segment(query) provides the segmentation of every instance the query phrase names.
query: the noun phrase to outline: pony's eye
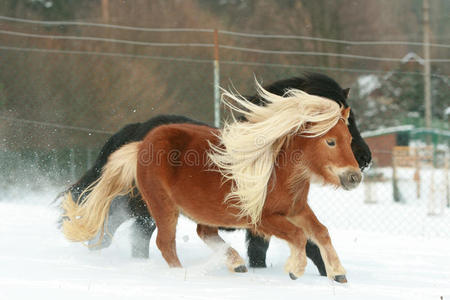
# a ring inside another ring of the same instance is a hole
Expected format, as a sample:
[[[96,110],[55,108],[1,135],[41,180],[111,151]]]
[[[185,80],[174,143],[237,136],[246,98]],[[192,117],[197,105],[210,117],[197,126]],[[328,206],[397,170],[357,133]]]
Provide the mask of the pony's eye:
[[[335,139],[327,139],[326,142],[328,145],[328,146],[333,147],[337,144],[336,143]]]

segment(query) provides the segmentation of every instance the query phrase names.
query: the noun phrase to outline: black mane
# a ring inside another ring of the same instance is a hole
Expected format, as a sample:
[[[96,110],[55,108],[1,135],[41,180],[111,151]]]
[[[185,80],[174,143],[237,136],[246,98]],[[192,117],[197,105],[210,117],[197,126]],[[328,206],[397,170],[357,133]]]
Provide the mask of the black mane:
[[[346,96],[347,91],[341,88],[341,86],[333,79],[323,74],[307,72],[309,73],[304,73],[300,76],[278,81],[263,87],[268,91],[274,94],[282,96],[290,89],[292,88],[301,90],[310,94],[326,98],[331,99],[346,107],[349,107],[346,101],[347,95]],[[259,95],[248,97],[248,100],[259,105],[266,103]]]

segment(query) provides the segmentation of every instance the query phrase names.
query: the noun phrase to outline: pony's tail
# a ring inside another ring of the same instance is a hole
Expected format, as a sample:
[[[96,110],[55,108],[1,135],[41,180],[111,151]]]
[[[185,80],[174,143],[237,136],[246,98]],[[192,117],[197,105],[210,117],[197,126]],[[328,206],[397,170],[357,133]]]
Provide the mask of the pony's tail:
[[[71,193],[67,193],[62,203],[62,207],[64,211],[62,230],[67,239],[78,242],[87,241],[93,239],[100,231],[100,237],[99,242],[101,242],[104,235],[104,225],[107,220],[108,214],[112,200],[117,196],[128,194],[133,189],[136,176],[138,150],[140,142],[133,142],[122,147],[110,155],[108,161],[102,170],[101,176],[81,194],[80,198],[87,194],[80,202],[73,201]]]

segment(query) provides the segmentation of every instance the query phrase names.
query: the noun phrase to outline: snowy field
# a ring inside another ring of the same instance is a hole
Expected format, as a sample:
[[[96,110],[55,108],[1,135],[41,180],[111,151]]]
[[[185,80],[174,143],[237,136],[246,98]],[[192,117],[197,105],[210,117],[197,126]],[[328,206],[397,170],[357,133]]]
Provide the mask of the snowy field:
[[[184,269],[169,269],[157,249],[153,238],[151,242],[150,260],[132,259],[129,240],[130,222],[123,225],[118,231],[110,248],[91,253],[85,246],[67,241],[56,228],[57,211],[47,204],[58,193],[54,191],[28,193],[23,192],[0,197],[0,300],[25,299],[227,299],[436,299],[450,299],[450,239],[419,230],[427,219],[422,213],[417,215],[417,220],[406,217],[412,225],[412,234],[389,233],[390,228],[382,227],[384,232],[377,230],[375,225],[373,231],[351,229],[352,218],[358,217],[358,223],[367,218],[373,223],[370,212],[384,216],[390,222],[396,219],[405,208],[387,209],[382,205],[365,205],[365,210],[344,208],[340,210],[328,209],[316,199],[312,201],[322,222],[328,226],[335,246],[344,266],[347,270],[349,283],[340,284],[319,276],[315,267],[309,262],[304,276],[293,282],[283,270],[284,263],[288,255],[288,246],[282,241],[273,238],[268,253],[268,269],[250,269],[248,273],[234,274],[228,271],[220,255],[212,253],[195,234],[195,224],[185,219],[181,219],[178,226],[177,247]],[[246,257],[243,231],[222,234],[225,240]],[[361,198],[362,188],[345,195],[350,207],[357,207],[356,198]],[[334,201],[330,197],[332,193],[346,193],[328,189],[321,201]],[[338,220],[348,219],[346,224]],[[450,218],[448,213],[442,218]]]
[[[393,198],[392,168],[382,168],[375,171],[384,173],[383,181],[370,183],[370,189],[367,182],[363,182],[358,188],[350,192],[344,191],[340,189],[336,190],[326,187],[313,185],[309,197],[309,203],[320,220],[332,229],[359,230],[400,235],[422,237],[441,237],[450,239],[450,209],[447,205],[446,179],[443,169],[427,170],[421,170],[420,198],[417,197],[417,186],[413,179],[414,169],[400,168],[398,172],[398,187],[400,202],[395,202]]]

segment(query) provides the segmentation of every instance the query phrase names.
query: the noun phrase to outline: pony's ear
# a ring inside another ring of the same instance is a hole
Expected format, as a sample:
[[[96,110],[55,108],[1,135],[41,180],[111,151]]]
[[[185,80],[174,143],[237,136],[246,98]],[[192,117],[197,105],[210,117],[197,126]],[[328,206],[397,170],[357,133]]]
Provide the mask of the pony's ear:
[[[348,124],[348,120],[350,113],[350,107],[349,107],[342,109],[341,114],[342,118],[344,118],[346,123]]]
[[[343,89],[343,92],[346,99],[347,99],[349,94],[350,88],[345,88],[347,89]]]

